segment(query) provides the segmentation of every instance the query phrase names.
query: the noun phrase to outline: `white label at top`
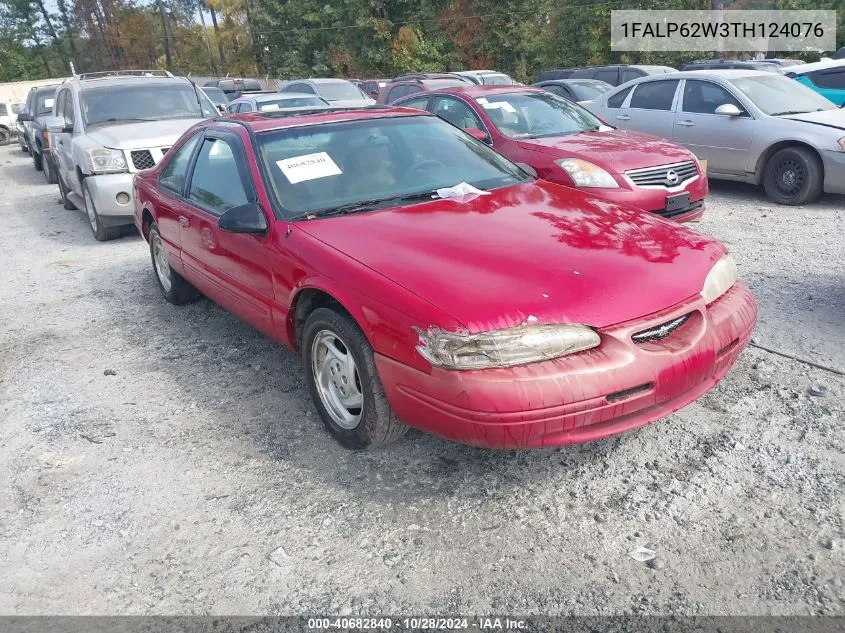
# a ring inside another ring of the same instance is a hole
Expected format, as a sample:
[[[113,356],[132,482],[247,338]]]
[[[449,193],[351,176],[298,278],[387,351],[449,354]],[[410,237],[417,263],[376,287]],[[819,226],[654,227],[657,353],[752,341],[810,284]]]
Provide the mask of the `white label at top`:
[[[341,170],[326,152],[319,152],[277,161],[276,164],[291,184],[341,174]]]

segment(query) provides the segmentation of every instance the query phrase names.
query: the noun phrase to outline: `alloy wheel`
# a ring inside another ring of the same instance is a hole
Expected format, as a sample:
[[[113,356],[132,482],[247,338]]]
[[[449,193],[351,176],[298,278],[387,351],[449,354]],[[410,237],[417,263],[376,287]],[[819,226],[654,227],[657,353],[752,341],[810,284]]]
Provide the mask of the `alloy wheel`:
[[[162,245],[161,240],[157,232],[154,232],[151,239],[151,243],[153,255],[153,263],[158,278],[165,292],[169,293],[172,285],[171,280],[170,267],[166,252]]]
[[[329,330],[320,330],[314,338],[311,347],[311,367],[318,393],[322,403],[334,422],[340,427],[347,430],[355,429],[361,422],[363,410],[363,397],[359,373],[353,355],[348,347],[337,334]]]

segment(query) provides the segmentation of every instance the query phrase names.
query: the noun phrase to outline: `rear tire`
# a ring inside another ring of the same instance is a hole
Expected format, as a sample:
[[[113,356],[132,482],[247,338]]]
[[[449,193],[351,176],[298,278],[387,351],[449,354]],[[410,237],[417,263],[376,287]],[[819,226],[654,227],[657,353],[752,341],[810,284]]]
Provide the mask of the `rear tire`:
[[[372,449],[389,444],[401,438],[409,428],[397,419],[388,402],[376,366],[372,348],[358,325],[347,315],[328,308],[319,308],[309,315],[304,326],[302,340],[302,352],[309,391],[323,423],[335,440],[347,449],[356,450]]]
[[[33,149],[31,152],[32,159],[36,171],[43,171],[43,166],[42,155]]]
[[[764,188],[769,198],[779,204],[792,206],[803,205],[813,201],[819,197],[822,192],[823,184],[823,167],[817,155],[807,148],[795,146],[782,149],[769,158],[764,169],[763,182]]]
[[[195,302],[201,296],[198,290],[170,267],[166,252],[163,248],[158,227],[154,222],[149,229],[148,238],[153,269],[158,286],[165,300],[174,305],[180,305]]]
[[[10,131],[4,129],[0,129],[0,146],[4,146],[10,144],[11,139],[11,135]]]
[[[122,226],[107,227],[103,225],[102,221],[98,213],[86,181],[83,181],[82,185],[85,208],[95,239],[99,241],[109,241],[115,239],[121,235],[123,230]]]

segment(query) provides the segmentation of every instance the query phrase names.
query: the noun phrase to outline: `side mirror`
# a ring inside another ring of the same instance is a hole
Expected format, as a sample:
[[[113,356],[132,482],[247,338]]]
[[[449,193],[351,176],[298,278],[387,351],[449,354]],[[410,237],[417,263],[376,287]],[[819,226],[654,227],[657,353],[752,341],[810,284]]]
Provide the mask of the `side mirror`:
[[[19,122],[30,122],[34,119],[33,118],[31,114],[27,112],[23,112],[18,115],[17,120]]]
[[[714,114],[727,116],[732,117],[737,117],[742,115],[742,111],[734,104],[724,104],[717,107]]]
[[[538,178],[538,174],[534,168],[526,163],[519,162],[515,163],[520,169],[535,178]]]
[[[490,143],[491,141],[490,135],[485,131],[478,128],[466,128],[465,132],[469,134],[478,140],[486,143]]]
[[[266,219],[259,203],[248,203],[243,205],[230,208],[220,216],[218,225],[221,230],[234,233],[248,233],[264,235],[267,231],[268,227]]]
[[[228,108],[227,106],[222,104],[218,104],[217,106],[218,112],[219,110],[220,115],[224,116],[228,114]]]

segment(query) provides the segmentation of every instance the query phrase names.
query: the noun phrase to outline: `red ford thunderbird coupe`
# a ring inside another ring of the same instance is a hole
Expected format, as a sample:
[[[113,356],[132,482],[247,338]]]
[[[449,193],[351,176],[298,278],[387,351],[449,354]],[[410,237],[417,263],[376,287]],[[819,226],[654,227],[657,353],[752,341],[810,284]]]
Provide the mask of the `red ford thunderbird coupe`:
[[[748,342],[757,318],[756,303],[722,244],[675,223],[572,188],[538,180],[483,143],[437,117],[418,110],[380,107],[303,113],[263,112],[204,122],[190,129],[155,167],[135,175],[135,224],[148,242],[156,281],[165,299],[177,305],[206,296],[303,357],[306,381],[326,429],[346,448],[365,449],[397,440],[409,426],[471,444],[492,447],[538,447],[582,442],[626,431],[663,417],[700,397],[724,376]]]

